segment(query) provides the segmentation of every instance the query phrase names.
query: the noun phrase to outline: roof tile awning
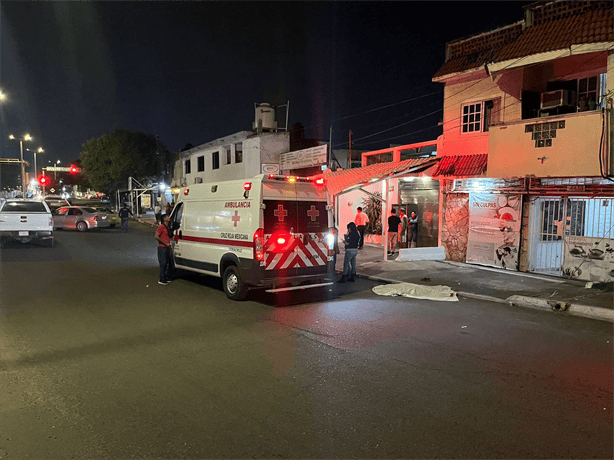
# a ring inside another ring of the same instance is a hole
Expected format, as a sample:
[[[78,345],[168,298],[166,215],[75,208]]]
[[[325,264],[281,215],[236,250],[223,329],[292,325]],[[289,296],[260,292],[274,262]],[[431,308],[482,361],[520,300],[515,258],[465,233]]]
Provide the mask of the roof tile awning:
[[[484,174],[487,166],[488,154],[479,154],[477,155],[449,155],[441,157],[438,167],[433,176],[435,178],[441,176],[447,177],[452,176],[459,177],[476,176],[480,176]]]
[[[332,195],[337,195],[353,187],[366,185],[372,182],[385,179],[390,176],[405,172],[409,174],[417,173],[426,169],[436,163],[440,159],[435,157],[427,158],[414,158],[395,163],[389,162],[373,164],[365,167],[343,170],[332,171],[328,169],[324,171],[328,192]]]

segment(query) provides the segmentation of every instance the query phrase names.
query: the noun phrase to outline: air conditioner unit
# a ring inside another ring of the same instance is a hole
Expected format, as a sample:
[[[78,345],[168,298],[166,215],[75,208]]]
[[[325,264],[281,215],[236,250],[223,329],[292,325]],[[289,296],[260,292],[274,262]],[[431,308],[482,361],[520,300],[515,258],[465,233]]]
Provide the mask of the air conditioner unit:
[[[195,183],[203,183],[203,178],[201,177],[196,177],[195,179]]]
[[[569,90],[557,90],[555,91],[547,92],[541,94],[541,109],[545,109],[561,107],[576,107],[576,92]]]

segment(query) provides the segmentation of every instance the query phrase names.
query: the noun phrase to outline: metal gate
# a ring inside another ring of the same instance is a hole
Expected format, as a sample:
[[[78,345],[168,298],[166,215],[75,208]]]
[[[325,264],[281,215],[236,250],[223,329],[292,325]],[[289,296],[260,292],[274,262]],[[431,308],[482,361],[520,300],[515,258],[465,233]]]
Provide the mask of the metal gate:
[[[559,276],[563,276],[564,236],[570,235],[610,239],[614,238],[614,198],[593,198],[549,196],[531,198],[529,217],[529,271]]]

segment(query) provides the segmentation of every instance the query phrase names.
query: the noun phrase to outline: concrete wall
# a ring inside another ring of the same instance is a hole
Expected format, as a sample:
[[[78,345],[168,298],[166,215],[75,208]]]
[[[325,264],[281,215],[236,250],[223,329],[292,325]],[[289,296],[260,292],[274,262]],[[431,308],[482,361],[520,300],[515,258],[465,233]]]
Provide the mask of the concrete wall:
[[[599,152],[602,124],[602,113],[597,111],[526,120],[504,126],[491,127],[490,133],[487,177],[495,178],[522,177],[526,175],[534,175],[538,177],[567,177],[600,176]],[[565,127],[556,129],[556,138],[552,139],[552,146],[537,148],[530,132],[526,132],[525,126],[559,121],[564,119]]]

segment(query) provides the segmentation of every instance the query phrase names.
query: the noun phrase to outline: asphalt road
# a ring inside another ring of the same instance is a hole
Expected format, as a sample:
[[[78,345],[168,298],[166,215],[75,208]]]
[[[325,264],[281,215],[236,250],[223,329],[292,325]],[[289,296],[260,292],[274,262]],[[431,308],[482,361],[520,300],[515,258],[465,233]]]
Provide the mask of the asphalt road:
[[[191,275],[165,286],[157,285],[157,265],[153,229],[134,223],[128,235],[115,229],[89,233],[57,232],[55,248],[10,244],[0,251],[0,458],[600,458],[613,458],[612,324],[465,299],[457,303],[378,297],[370,291],[374,283],[364,280],[343,285],[334,297],[309,292],[278,299],[260,292],[246,302],[229,302],[218,279]]]

